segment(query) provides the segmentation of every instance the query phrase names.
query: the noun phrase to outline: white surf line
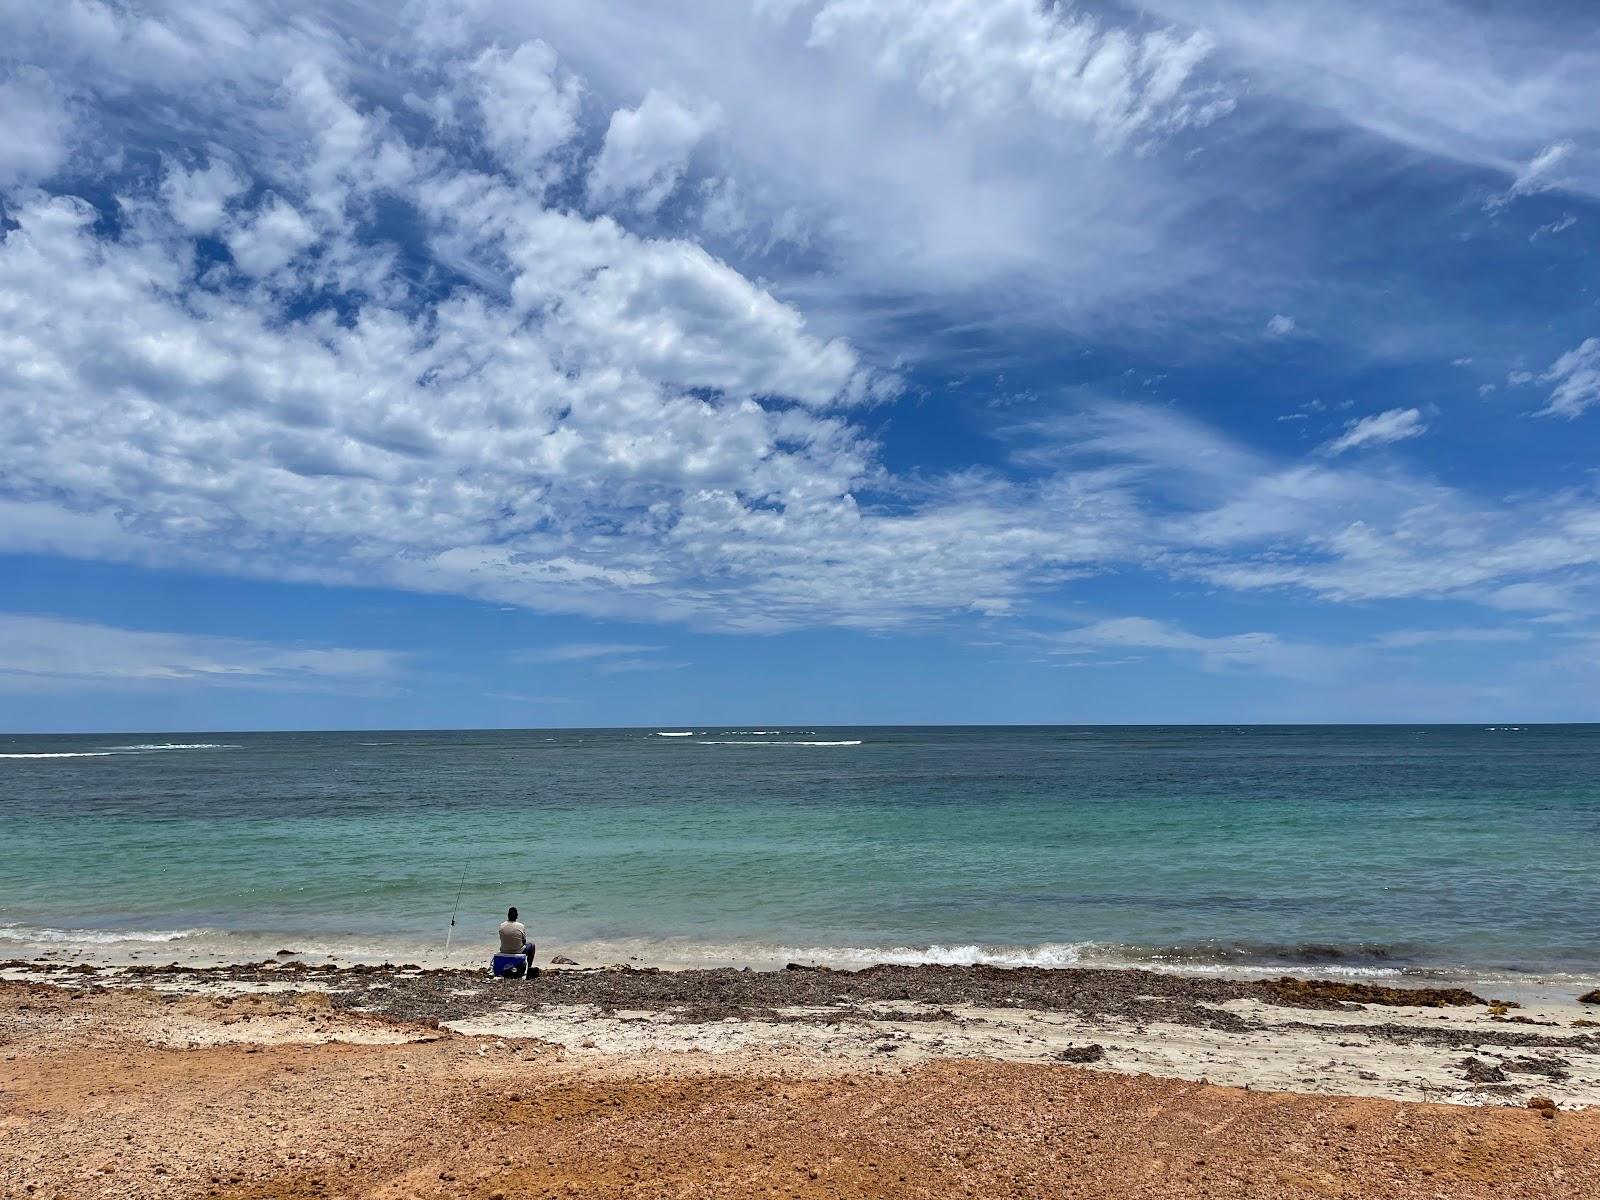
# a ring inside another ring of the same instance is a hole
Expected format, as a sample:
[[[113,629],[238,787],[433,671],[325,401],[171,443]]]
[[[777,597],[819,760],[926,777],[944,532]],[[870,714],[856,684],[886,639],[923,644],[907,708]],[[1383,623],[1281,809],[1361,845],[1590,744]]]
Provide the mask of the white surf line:
[[[115,756],[116,752],[108,750],[100,751],[62,752],[4,753],[0,753],[0,758],[11,759],[51,759],[85,757],[98,757]]]
[[[702,745],[743,746],[787,746],[828,747],[858,746],[864,744],[862,740],[812,741],[753,741],[709,739],[696,743]]]

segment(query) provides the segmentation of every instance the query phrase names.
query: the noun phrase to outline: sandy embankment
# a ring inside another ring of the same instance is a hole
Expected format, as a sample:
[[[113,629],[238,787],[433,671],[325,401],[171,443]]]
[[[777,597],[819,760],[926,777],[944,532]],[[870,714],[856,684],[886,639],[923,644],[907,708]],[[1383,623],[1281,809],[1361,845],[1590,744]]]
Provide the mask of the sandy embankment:
[[[0,983],[0,1194],[10,1196],[596,1196],[747,1195],[1600,1196],[1600,1112],[1571,1109],[1600,1099],[1600,1040],[1580,1010],[1491,1014],[1486,1008],[1329,1007],[1326,998],[1130,973],[937,971],[654,974],[639,972],[570,973],[521,985],[457,973],[333,972],[261,967],[214,972],[50,973],[59,984]],[[1433,1095],[1480,1105],[1397,1103],[1371,1094]],[[1529,1090],[1551,1096],[1564,1110],[1550,1117],[1524,1106]],[[1368,1096],[1303,1094],[1361,1088]]]

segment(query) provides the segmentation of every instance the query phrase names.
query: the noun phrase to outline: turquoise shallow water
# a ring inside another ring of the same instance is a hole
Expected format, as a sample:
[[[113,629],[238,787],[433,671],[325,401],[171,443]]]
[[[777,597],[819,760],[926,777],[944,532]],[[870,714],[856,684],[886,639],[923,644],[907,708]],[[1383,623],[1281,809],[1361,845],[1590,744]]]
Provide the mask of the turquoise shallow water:
[[[1121,961],[1579,972],[1600,969],[1600,727],[871,728],[766,732],[713,728],[674,738],[647,730],[0,737],[0,955],[89,948],[167,958],[188,950],[248,955],[276,946],[343,955],[440,958],[458,885],[465,876],[455,953],[478,954],[506,903],[519,904],[545,949],[683,961],[922,958],[1011,962]]]

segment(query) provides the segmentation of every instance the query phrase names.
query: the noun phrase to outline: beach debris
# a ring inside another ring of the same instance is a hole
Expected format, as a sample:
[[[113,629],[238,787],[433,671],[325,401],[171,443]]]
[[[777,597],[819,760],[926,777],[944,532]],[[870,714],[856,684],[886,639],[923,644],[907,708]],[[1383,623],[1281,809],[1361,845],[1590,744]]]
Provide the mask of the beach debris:
[[[1581,1003],[1595,1004],[1600,1005],[1600,986],[1582,995],[1577,999]]]
[[[564,955],[555,955],[551,960],[552,965],[569,966],[578,966],[576,961]]]
[[[1527,1099],[1526,1106],[1530,1109],[1537,1110],[1544,1119],[1553,1119],[1558,1111],[1555,1102],[1547,1097],[1541,1096],[1535,1096]]]
[[[1476,1084],[1503,1083],[1508,1077],[1502,1066],[1484,1061],[1469,1055],[1458,1064],[1468,1082]]]
[[[1077,1063],[1087,1063],[1101,1061],[1105,1055],[1104,1047],[1097,1043],[1084,1045],[1074,1045],[1063,1047],[1052,1056],[1059,1061]]]
[[[1522,1057],[1510,1060],[1502,1064],[1509,1067],[1511,1071],[1522,1074],[1531,1074],[1543,1077],[1553,1082],[1560,1082],[1570,1078],[1569,1073],[1565,1068],[1570,1065],[1567,1060],[1554,1055],[1545,1055],[1538,1057]]]
[[[1277,999],[1303,1007],[1335,1007],[1346,1004],[1364,1004],[1439,1008],[1443,1007],[1486,1005],[1517,1007],[1513,1002],[1487,1000],[1466,989],[1453,987],[1435,987],[1415,988],[1283,976],[1275,980],[1262,980],[1259,986]]]

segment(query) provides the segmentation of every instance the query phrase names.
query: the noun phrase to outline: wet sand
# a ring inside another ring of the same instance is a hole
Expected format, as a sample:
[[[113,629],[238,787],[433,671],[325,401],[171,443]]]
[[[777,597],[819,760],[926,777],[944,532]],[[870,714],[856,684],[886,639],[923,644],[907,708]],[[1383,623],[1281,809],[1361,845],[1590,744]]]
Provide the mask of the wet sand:
[[[63,971],[12,966],[5,973],[55,981],[0,983],[0,1194],[9,1196],[438,1197],[613,1196],[1588,1196],[1600,1194],[1600,1111],[1576,1107],[1600,1084],[1600,1038],[1581,1010],[1498,1012],[1455,995],[1445,1007],[1356,1003],[1348,991],[1118,972],[895,968],[864,972],[553,972],[524,985],[465,972],[329,971],[274,964],[221,970]],[[1162,1054],[1211,1080],[1136,1073],[1139,1057]],[[1437,1059],[1445,1105],[1378,1098],[1383,1088],[1425,1094]],[[1309,1072],[1296,1091],[1270,1090],[1274,1058]],[[1379,1077],[1342,1087],[1341,1052]],[[1533,1092],[1554,1098],[1554,1115],[1526,1106]]]

